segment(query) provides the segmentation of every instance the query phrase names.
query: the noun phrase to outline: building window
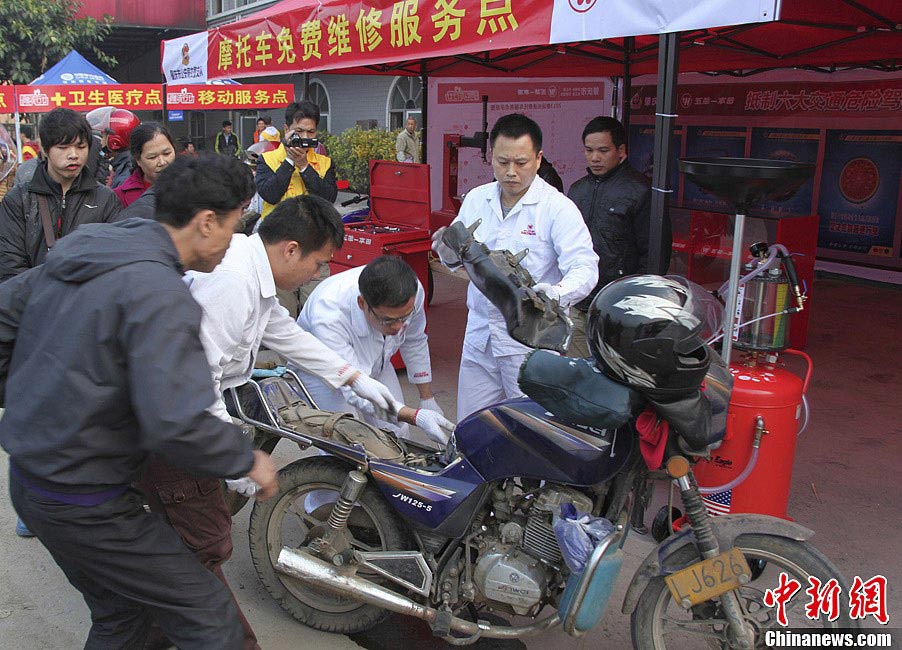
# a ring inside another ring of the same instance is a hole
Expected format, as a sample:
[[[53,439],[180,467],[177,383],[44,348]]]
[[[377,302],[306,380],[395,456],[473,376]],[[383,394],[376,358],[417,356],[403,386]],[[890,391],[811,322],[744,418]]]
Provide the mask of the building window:
[[[397,77],[393,83],[389,93],[388,104],[388,116],[387,123],[390,130],[394,130],[404,128],[408,117],[414,117],[421,127],[421,119],[423,95],[423,87],[419,77]]]
[[[330,100],[325,86],[320,80],[311,80],[309,83],[307,98],[318,106],[320,111],[320,119],[318,129],[330,132]]]

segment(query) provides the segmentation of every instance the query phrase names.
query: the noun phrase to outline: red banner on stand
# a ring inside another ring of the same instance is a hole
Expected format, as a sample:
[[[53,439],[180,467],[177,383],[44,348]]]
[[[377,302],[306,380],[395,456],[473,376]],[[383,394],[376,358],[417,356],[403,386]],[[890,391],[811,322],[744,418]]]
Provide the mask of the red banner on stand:
[[[26,85],[15,86],[16,101],[20,112],[27,113],[45,113],[59,107],[66,108],[81,112],[86,112],[99,107],[110,106],[132,110],[162,110],[163,106],[162,86],[158,84],[111,84],[107,85],[74,86],[69,85],[30,86]]]
[[[795,82],[702,84],[680,85],[677,90],[677,110],[680,115],[699,116],[750,116],[773,117],[801,116],[814,117],[884,117],[899,116],[902,111],[902,79],[849,82]],[[631,101],[632,115],[654,115],[656,87],[652,85],[633,86]]]
[[[257,19],[249,17],[236,26],[225,25],[209,32],[207,72],[209,78],[236,77],[339,68],[434,56],[437,51],[447,54],[469,54],[486,50],[520,46],[524,43],[548,42],[553,4],[546,0],[506,0],[420,2],[416,0],[361,2],[353,0],[333,0],[329,2],[298,3],[282,13]]]
[[[294,86],[290,84],[259,84],[216,86],[199,84],[195,85],[169,84],[166,88],[166,97],[167,109],[176,110],[221,110],[283,108],[294,99]]]
[[[15,95],[14,86],[0,85],[0,113],[11,113],[15,112]]]

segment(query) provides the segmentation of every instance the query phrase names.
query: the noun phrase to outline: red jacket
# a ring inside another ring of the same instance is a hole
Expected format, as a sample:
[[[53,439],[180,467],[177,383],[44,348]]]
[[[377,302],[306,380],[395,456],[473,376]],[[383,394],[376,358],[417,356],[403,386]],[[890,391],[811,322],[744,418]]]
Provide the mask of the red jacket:
[[[151,185],[144,180],[143,173],[140,168],[136,168],[128,178],[118,187],[113,190],[116,195],[124,207],[127,207],[143,194]]]

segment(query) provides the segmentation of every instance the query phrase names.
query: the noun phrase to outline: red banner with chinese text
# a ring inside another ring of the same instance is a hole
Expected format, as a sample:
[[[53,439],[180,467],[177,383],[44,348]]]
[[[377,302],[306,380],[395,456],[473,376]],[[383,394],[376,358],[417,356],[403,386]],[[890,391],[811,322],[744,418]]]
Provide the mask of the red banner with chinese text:
[[[902,116],[902,79],[849,82],[796,82],[702,84],[680,85],[677,90],[677,110],[681,115],[702,116],[741,116],[776,117],[799,116],[822,117],[883,117]],[[631,101],[632,115],[654,115],[656,87],[652,85],[633,86]]]
[[[554,3],[544,0],[500,0],[419,2],[415,0],[371,0],[364,2],[334,0],[329,2],[308,4],[254,21],[249,16],[237,27],[224,26],[209,32],[207,73],[209,78],[238,77],[372,65],[431,56],[440,48],[443,55],[465,54],[520,46],[524,43],[547,42]]]
[[[0,113],[11,113],[15,112],[15,95],[14,86],[4,85],[0,85]]]
[[[86,112],[98,107],[111,106],[133,110],[163,110],[162,86],[158,84],[118,84],[112,85],[70,86],[66,85],[31,86],[25,85],[15,86],[16,101],[20,112],[27,113],[46,113],[58,107],[68,108],[81,112]]]
[[[539,82],[522,82],[513,87],[509,84],[496,84],[489,93],[483,83],[438,83],[437,96],[438,104],[457,104],[480,103],[482,95],[487,94],[491,103],[504,102],[529,101],[551,102],[556,101],[583,101],[595,98],[601,101],[604,96],[604,83],[596,81],[557,81],[551,80]]]
[[[199,84],[191,85],[169,84],[166,88],[166,101],[168,109],[185,110],[207,109],[212,110],[282,108],[294,100],[294,86],[290,84],[260,84],[217,86]]]

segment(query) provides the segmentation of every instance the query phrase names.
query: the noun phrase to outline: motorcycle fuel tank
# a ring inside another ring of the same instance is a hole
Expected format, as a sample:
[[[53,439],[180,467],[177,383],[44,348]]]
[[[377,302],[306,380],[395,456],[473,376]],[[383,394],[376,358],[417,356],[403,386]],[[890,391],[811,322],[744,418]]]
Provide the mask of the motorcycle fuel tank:
[[[592,485],[609,480],[623,468],[628,459],[634,437],[628,427],[617,429],[598,429],[568,424],[528,398],[519,398],[498,403],[468,417],[459,424],[455,432],[458,448],[478,472],[488,481],[514,477],[530,478],[571,485]]]

